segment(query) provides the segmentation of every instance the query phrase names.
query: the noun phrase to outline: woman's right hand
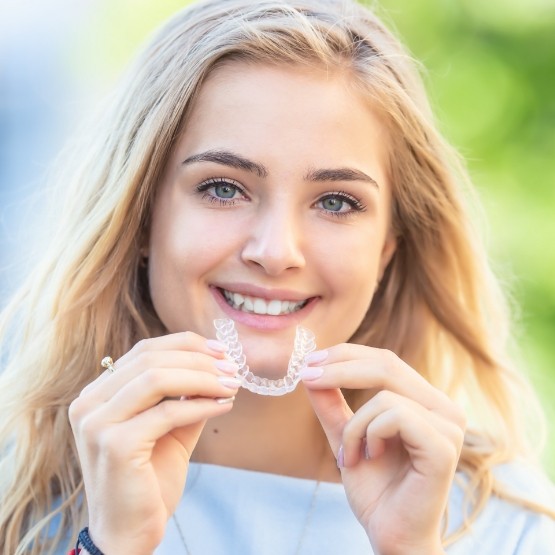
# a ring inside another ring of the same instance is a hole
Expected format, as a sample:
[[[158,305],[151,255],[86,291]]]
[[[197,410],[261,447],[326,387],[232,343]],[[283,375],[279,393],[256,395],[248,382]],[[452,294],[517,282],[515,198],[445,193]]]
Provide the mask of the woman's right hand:
[[[239,381],[232,376],[238,371],[234,364],[225,360],[223,346],[190,332],[184,332],[142,341],[115,363],[116,373],[105,372],[85,388],[70,406],[69,415],[82,468],[88,506],[90,534],[96,545],[107,555],[118,553],[151,554],[163,538],[167,522],[175,510],[184,488],[190,458],[207,419],[224,414],[231,409]]]

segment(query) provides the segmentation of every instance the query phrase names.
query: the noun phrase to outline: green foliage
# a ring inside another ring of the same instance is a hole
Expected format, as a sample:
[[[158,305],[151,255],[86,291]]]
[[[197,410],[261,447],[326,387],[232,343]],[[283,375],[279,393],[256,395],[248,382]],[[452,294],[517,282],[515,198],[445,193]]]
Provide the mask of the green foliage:
[[[550,422],[555,421],[555,351],[552,346],[555,336],[555,252],[552,243],[555,238],[555,43],[555,4],[545,1],[480,2],[476,0],[420,0],[416,2],[401,0],[383,0],[381,4],[386,12],[386,20],[393,23],[415,57],[422,61],[427,71],[427,81],[432,99],[445,133],[464,155],[483,200],[490,225],[490,251],[501,279],[510,286],[512,295],[520,307],[517,335],[520,341],[526,368],[542,398]],[[555,430],[552,429],[544,460],[548,472],[555,478]]]

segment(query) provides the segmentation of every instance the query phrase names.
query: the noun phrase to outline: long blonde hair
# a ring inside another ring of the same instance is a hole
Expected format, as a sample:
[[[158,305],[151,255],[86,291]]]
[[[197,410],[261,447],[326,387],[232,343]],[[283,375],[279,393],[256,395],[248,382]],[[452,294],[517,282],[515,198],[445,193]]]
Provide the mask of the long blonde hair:
[[[254,63],[309,65],[350,72],[353,84],[385,115],[392,142],[389,165],[394,201],[393,223],[399,244],[366,317],[352,341],[392,349],[439,388],[468,406],[476,417],[465,441],[459,467],[469,476],[469,522],[493,493],[513,499],[494,481],[492,466],[528,453],[520,416],[523,382],[508,362],[509,317],[502,294],[489,270],[479,237],[470,229],[467,203],[472,193],[463,165],[436,129],[416,65],[376,16],[354,2],[335,0],[294,0],[286,1],[214,0],[198,4],[175,15],[156,35],[137,60],[101,122],[93,128],[78,154],[67,156],[67,172],[61,179],[66,201],[59,206],[60,226],[50,250],[6,309],[1,322],[6,365],[0,377],[0,484],[2,500],[0,511],[0,550],[4,553],[45,553],[73,537],[86,519],[86,504],[78,459],[67,416],[68,405],[100,371],[98,361],[107,352],[118,358],[140,339],[165,332],[151,306],[140,254],[149,232],[149,219],[157,183],[179,134],[186,131],[187,113],[204,80],[218,65],[235,59]],[[525,500],[516,500],[527,507],[552,513]]]

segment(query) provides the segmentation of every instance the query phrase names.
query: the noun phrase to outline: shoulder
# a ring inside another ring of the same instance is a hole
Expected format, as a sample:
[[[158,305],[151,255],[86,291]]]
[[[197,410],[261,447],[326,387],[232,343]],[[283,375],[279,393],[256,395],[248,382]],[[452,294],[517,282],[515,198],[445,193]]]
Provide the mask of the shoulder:
[[[536,511],[525,505],[494,494],[480,512],[477,518],[462,538],[454,543],[448,551],[449,555],[463,555],[472,551],[487,555],[549,555],[555,544],[555,520],[546,514]],[[512,463],[497,467],[494,471],[494,477],[505,493],[529,503],[541,505],[555,511],[555,497],[553,484],[538,470],[523,463]],[[463,524],[467,505],[465,495],[467,491],[468,480],[463,474],[458,474],[452,489],[449,508],[449,532],[455,531]]]
[[[551,510],[555,511],[555,485],[541,472],[535,466],[522,462],[514,462],[498,466],[494,470],[494,475],[497,481],[505,488],[507,492],[523,498],[528,501],[548,506]]]

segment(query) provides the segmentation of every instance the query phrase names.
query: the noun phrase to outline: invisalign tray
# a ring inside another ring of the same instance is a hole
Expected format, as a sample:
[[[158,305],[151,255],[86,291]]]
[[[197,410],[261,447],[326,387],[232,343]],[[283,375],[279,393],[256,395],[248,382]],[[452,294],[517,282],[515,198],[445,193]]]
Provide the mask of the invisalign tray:
[[[226,355],[239,366],[238,376],[242,379],[242,387],[261,395],[279,396],[293,391],[296,387],[300,380],[300,370],[306,366],[304,358],[316,348],[315,337],[311,331],[301,326],[297,326],[292,355],[289,361],[287,373],[284,378],[273,380],[256,376],[249,370],[243,350],[238,338],[238,334],[235,328],[234,321],[227,318],[213,320],[218,340],[227,345],[228,349]]]

